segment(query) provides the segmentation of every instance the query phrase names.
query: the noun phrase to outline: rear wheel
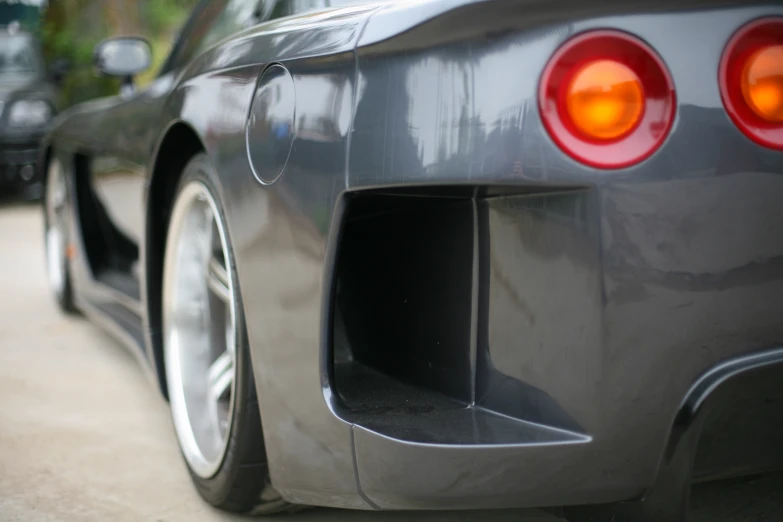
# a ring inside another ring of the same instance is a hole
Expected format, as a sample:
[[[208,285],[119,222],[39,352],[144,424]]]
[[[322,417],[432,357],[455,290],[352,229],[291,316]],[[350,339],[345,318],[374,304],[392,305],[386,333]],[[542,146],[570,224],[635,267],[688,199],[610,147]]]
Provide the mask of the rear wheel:
[[[168,230],[163,278],[163,325],[165,366],[172,415],[181,450],[198,491],[211,505],[234,512],[263,514],[280,511],[289,507],[271,487],[270,483],[254,381],[249,356],[243,311],[230,240],[225,225],[224,213],[216,197],[212,182],[214,171],[204,154],[193,158],[186,167],[176,195]]]
[[[44,200],[45,242],[46,262],[48,279],[59,307],[67,313],[78,313],[73,296],[73,289],[69,271],[68,251],[70,247],[67,214],[68,210],[69,196],[67,181],[60,163],[56,160],[52,160],[48,167],[47,177]]]

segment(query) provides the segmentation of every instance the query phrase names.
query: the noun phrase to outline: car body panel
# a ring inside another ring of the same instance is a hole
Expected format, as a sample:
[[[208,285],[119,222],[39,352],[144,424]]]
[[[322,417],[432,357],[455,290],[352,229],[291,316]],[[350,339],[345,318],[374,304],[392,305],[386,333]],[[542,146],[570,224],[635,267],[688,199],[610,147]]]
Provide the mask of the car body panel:
[[[304,152],[308,146],[297,136],[283,179],[268,188],[260,185],[253,175],[245,152],[245,123],[258,78],[269,63],[282,63],[293,76],[297,100],[308,100],[307,104],[297,102],[297,124],[302,128],[324,117],[323,110],[339,121],[350,122],[351,103],[345,104],[333,115],[328,104],[352,95],[354,64],[352,51],[368,8],[346,8],[314,19],[285,20],[277,30],[248,32],[205,53],[190,66],[168,105],[179,120],[186,121],[201,137],[216,170],[229,178],[219,180],[227,227],[234,247],[237,270],[242,284],[243,300],[262,417],[278,419],[263,425],[273,484],[290,501],[358,508],[368,507],[357,493],[349,424],[335,417],[325,406],[322,393],[320,352],[323,270],[330,211],[345,187],[345,156],[348,128],[343,125],[340,137],[323,145],[317,165]],[[314,43],[317,51],[330,57],[326,65],[320,65],[318,58],[309,59]],[[210,111],[204,109],[215,99],[228,101]],[[281,278],[279,266],[286,266],[290,274]],[[288,392],[293,384],[298,393]]]
[[[636,498],[652,487],[671,424],[684,394],[703,370],[742,350],[749,352],[779,345],[783,334],[779,320],[783,246],[776,235],[783,223],[780,210],[782,154],[757,148],[731,123],[723,108],[716,79],[721,51],[741,21],[783,12],[780,8],[753,7],[702,12],[611,16],[517,32],[514,23],[529,24],[523,16],[487,21],[487,25],[508,30],[489,44],[465,38],[433,49],[431,40],[443,36],[442,19],[416,26],[400,38],[420,48],[407,52],[393,39],[358,48],[358,82],[364,85],[357,105],[350,159],[350,189],[419,183],[514,183],[555,189],[559,186],[592,187],[584,202],[598,209],[577,221],[594,231],[569,268],[558,274],[547,256],[527,254],[522,241],[540,241],[548,229],[542,225],[524,236],[525,214],[503,219],[490,208],[489,220],[498,222],[492,231],[492,266],[514,267],[510,289],[498,288],[500,302],[489,310],[493,359],[506,374],[543,388],[594,437],[590,444],[546,447],[446,448],[437,451],[362,430],[355,432],[360,483],[367,496],[380,507],[472,505],[474,495],[488,506],[519,505],[522,497],[547,504],[549,491],[562,501],[566,491],[570,502],[600,501],[603,494],[620,498]],[[594,28],[615,28],[636,34],[653,46],[671,70],[678,97],[678,116],[667,142],[652,158],[634,167],[609,172],[585,167],[565,157],[543,130],[536,104],[538,73],[556,48],[571,35]],[[538,280],[548,281],[537,300],[518,264],[530,256]],[[564,322],[562,305],[574,286],[587,290]],[[452,10],[449,20],[456,26],[470,28],[474,13],[467,7],[462,15]],[[548,310],[540,299],[554,291],[552,281],[562,281],[561,296]],[[380,32],[389,25],[380,12],[368,25],[363,42],[377,23]],[[569,462],[568,472],[531,475],[529,469],[554,469]],[[438,481],[428,474],[416,480],[416,469],[438,469]],[[515,292],[532,303],[511,308]],[[685,359],[680,354],[686,346],[702,347]],[[497,272],[490,287],[508,283]],[[672,328],[663,338],[658,329],[663,322]],[[563,279],[578,269],[584,274],[576,279]],[[705,325],[703,313],[715,320]],[[695,27],[700,37],[692,42]]]
[[[459,508],[607,503],[642,498],[657,486],[675,420],[698,377],[726,360],[782,346],[783,245],[777,232],[783,227],[783,154],[757,147],[734,126],[723,109],[717,83],[717,64],[726,41],[741,24],[760,16],[783,15],[780,5],[728,6],[729,2],[607,2],[598,7],[578,2],[449,2],[437,0],[349,7],[269,22],[242,32],[206,51],[177,76],[164,78],[132,100],[102,100],[63,114],[48,142],[66,165],[70,154],[99,149],[133,181],[149,189],[159,147],[172,125],[185,125],[197,135],[219,174],[215,181],[235,255],[273,485],[290,502],[364,509]],[[476,225],[486,232],[478,254],[494,268],[477,285],[483,290],[475,366],[475,406],[513,412],[537,434],[554,429],[553,442],[522,438],[507,444],[491,433],[480,444],[433,444],[389,435],[356,422],[341,407],[330,372],[333,275],[348,196],[369,189],[417,186],[510,186],[522,192],[475,202]],[[592,169],[570,159],[550,140],[541,123],[535,101],[540,73],[553,51],[569,36],[593,28],[616,28],[636,34],[651,45],[669,67],[678,92],[677,120],[665,145],[643,164],[615,171]],[[297,108],[293,146],[281,177],[269,186],[256,180],[246,152],[246,124],[261,73],[272,63],[282,65],[292,77]],[[157,327],[143,298],[149,286],[139,271],[140,298],[94,278],[82,255],[72,268],[81,306],[114,325],[156,373],[153,340]],[[104,204],[116,209],[141,241],[139,257],[145,258],[148,239],[137,232],[157,225],[114,204],[103,195]],[[509,385],[509,393],[492,393],[497,378]],[[516,396],[547,398],[521,405]],[[119,117],[130,125],[113,130]]]

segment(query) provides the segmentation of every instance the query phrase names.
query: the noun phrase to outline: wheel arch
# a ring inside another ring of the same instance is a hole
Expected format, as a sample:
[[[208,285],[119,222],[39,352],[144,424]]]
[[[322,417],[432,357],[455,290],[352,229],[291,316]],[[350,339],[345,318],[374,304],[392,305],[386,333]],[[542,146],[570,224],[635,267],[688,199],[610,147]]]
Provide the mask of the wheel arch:
[[[144,258],[145,280],[143,289],[147,323],[146,328],[149,356],[153,364],[162,394],[168,401],[168,394],[163,353],[162,324],[162,313],[161,309],[163,262],[169,217],[175,194],[185,166],[192,157],[206,150],[197,132],[185,122],[177,121],[169,126],[159,144],[155,155],[147,193],[146,206]]]

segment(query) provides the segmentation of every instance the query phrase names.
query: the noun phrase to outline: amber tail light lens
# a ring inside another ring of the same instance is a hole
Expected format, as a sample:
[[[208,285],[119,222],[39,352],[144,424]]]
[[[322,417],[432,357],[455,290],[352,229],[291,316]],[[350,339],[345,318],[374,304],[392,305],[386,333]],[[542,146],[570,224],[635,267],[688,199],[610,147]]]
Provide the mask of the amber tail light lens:
[[[662,61],[646,44],[628,34],[617,31],[601,30],[579,34],[566,42],[555,52],[544,71],[539,88],[539,108],[545,128],[557,145],[577,161],[599,168],[622,168],[643,161],[658,149],[668,134],[674,119],[676,103],[673,82]]]
[[[743,27],[731,38],[724,51],[719,69],[719,82],[724,105],[731,118],[740,130],[755,142],[769,148],[783,150],[783,18],[769,18],[752,22]]]
[[[590,62],[581,68],[574,75],[566,91],[567,113],[576,127],[585,137],[600,140],[610,140],[627,135],[641,119],[644,106],[644,91],[640,80],[630,68],[620,63],[610,60],[599,60]]]

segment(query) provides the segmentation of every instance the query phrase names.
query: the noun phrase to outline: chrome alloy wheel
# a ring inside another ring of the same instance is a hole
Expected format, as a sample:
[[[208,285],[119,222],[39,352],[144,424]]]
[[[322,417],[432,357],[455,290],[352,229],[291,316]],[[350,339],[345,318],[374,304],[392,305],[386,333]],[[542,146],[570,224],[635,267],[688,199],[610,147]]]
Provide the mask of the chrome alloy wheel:
[[[166,371],[170,403],[175,427],[183,453],[192,471],[201,478],[209,478],[218,471],[226,451],[233,415],[235,391],[236,315],[230,256],[225,229],[214,199],[204,184],[193,180],[180,191],[172,213],[168,236],[164,266],[163,309],[163,332]]]
[[[46,224],[46,234],[45,238],[47,271],[50,284],[55,292],[59,295],[64,292],[66,276],[65,272],[66,268],[66,201],[67,191],[65,178],[57,161],[53,161],[50,166],[48,176],[45,200]]]

